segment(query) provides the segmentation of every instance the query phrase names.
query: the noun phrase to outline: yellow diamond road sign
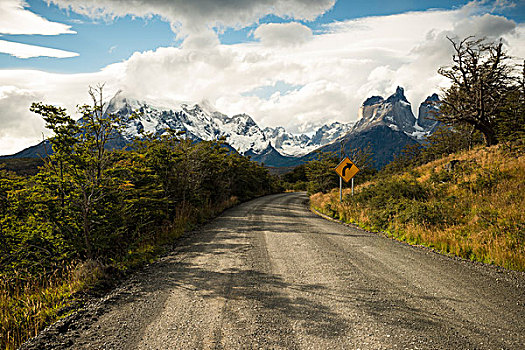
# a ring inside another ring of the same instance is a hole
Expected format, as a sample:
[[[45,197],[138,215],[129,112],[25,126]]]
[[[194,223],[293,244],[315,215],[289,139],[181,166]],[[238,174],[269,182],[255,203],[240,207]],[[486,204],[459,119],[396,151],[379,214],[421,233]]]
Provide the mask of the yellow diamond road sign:
[[[346,182],[347,182],[356,175],[356,174],[359,170],[355,164],[353,164],[351,160],[347,157],[346,158],[342,160],[340,164],[335,168],[335,170],[340,177]]]

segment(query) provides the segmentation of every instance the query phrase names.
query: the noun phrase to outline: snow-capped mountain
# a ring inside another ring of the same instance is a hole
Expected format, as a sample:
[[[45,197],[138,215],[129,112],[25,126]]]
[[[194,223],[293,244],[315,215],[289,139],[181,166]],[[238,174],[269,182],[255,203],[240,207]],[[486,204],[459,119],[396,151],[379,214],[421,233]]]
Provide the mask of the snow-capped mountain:
[[[168,128],[186,132],[187,137],[196,140],[215,140],[221,137],[225,137],[227,142],[241,154],[260,155],[267,155],[270,149],[277,152],[281,155],[294,157],[303,155],[331,141],[347,132],[353,125],[336,122],[330,125],[319,128],[313,136],[291,134],[282,127],[261,129],[248,114],[240,114],[230,117],[217,111],[205,101],[194,105],[183,104],[173,107],[155,106],[143,101],[128,97],[120,90],[110,101],[107,108],[107,112],[117,114],[122,118],[124,125],[123,137],[129,142],[145,133],[160,135]]]
[[[295,135],[288,132],[282,127],[272,128],[267,127],[263,130],[267,138],[270,142],[272,146],[282,154],[288,156],[300,156],[313,151],[322,146],[331,142],[344,135],[353,128],[354,123],[345,123],[335,122],[328,125],[324,125],[318,128],[312,136],[309,136],[305,134]]]
[[[153,105],[127,97],[120,91],[110,101],[107,108],[107,112],[117,114],[121,117],[124,125],[123,137],[130,142],[136,137],[140,138],[143,133],[163,134],[167,128],[186,132],[186,137],[196,140],[215,140],[221,137],[226,137],[227,142],[240,153],[244,153],[249,150],[256,152],[261,152],[269,145],[263,132],[249,115],[241,114],[230,117],[212,109],[205,103],[201,105],[197,104],[192,106],[185,104],[173,108]]]
[[[251,117],[245,114],[239,114],[231,117],[218,111],[206,102],[195,104],[177,104],[167,107],[138,100],[127,96],[121,90],[112,98],[107,107],[107,112],[121,116],[123,131],[113,139],[110,148],[123,148],[135,138],[141,138],[145,132],[159,136],[168,128],[186,132],[185,137],[195,140],[217,140],[223,136],[232,148],[254,160],[273,167],[294,166],[316,158],[318,151],[339,152],[341,140],[348,154],[352,150],[369,148],[372,152],[375,166],[379,169],[388,164],[405,145],[423,142],[425,137],[431,134],[439,123],[433,119],[440,106],[439,97],[435,94],[431,95],[420,105],[418,119],[414,117],[410,104],[404,95],[404,88],[398,87],[395,93],[386,99],[380,96],[373,96],[365,100],[359,110],[359,120],[355,123],[334,123],[322,126],[312,134],[294,135],[281,127],[261,129]],[[50,151],[45,141],[37,145],[26,149],[13,155],[3,157],[12,158],[47,156]]]
[[[309,152],[312,148],[309,144],[311,140],[308,136],[303,134],[297,135],[288,132],[282,127],[278,127],[274,128],[266,127],[263,131],[265,134],[267,139],[273,147],[280,153],[284,155],[291,156],[296,156],[304,154]]]
[[[411,134],[415,132],[416,119],[412,112],[411,105],[404,95],[404,89],[398,86],[395,93],[385,100],[382,96],[373,96],[365,100],[358,112],[358,120],[352,131],[357,132],[362,131],[380,123],[386,125],[392,129],[397,131],[401,131],[407,134]]]
[[[347,123],[334,122],[334,123],[320,127],[312,137],[310,144],[317,146],[327,144],[336,140],[351,131],[355,124],[355,122]]]
[[[365,100],[358,111],[358,120],[353,128],[341,138],[345,148],[345,152],[351,152],[351,150],[371,148],[374,164],[378,170],[387,164],[407,145],[424,142],[425,138],[433,132],[439,123],[432,118],[439,112],[439,97],[435,94],[431,95],[420,105],[418,119],[413,115],[410,102],[405,98],[403,87],[397,87],[396,92],[385,100],[382,96],[373,96]],[[339,152],[340,144],[333,141],[319,149],[320,151]],[[308,154],[305,158],[310,159],[316,155]]]
[[[434,131],[438,123],[431,117],[439,111],[439,97],[435,94],[431,95],[420,105],[418,119],[414,116],[410,102],[406,99],[403,88],[398,86],[395,93],[390,96],[385,100],[382,96],[373,96],[365,100],[358,112],[358,120],[352,131],[354,133],[366,130],[376,125],[385,125],[393,130],[402,132],[411,137],[419,141],[423,139]]]

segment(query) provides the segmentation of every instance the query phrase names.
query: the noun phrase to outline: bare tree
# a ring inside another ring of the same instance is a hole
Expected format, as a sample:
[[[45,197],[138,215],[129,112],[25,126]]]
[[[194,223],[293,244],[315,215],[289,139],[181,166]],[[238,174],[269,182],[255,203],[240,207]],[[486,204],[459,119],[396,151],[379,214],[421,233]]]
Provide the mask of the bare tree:
[[[515,87],[513,75],[516,66],[511,62],[504,49],[502,42],[488,42],[484,39],[476,39],[471,36],[461,40],[447,38],[453,46],[454,54],[452,58],[453,64],[448,67],[442,67],[437,71],[442,75],[451,80],[452,86],[445,91],[442,100],[441,112],[436,118],[447,124],[470,124],[484,135],[485,142],[487,146],[498,144],[496,125],[499,113],[505,102],[505,96]]]

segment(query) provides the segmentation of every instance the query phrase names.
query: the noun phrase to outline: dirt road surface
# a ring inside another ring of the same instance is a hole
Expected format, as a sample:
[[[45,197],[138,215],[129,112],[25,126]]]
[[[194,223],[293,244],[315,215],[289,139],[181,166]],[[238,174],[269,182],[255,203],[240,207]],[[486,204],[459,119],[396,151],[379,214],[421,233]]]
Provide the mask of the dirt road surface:
[[[181,240],[173,253],[139,271],[108,296],[79,313],[59,322],[25,345],[23,349],[367,349],[525,349],[525,275],[439,255],[427,249],[413,247],[370,233],[320,218],[308,211],[306,194],[292,193],[262,197],[229,210],[209,224]]]

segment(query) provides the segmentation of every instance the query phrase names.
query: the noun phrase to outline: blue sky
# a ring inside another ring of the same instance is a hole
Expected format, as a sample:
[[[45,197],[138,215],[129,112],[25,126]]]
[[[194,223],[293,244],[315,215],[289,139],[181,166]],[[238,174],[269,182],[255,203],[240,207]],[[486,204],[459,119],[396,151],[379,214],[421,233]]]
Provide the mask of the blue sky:
[[[152,50],[162,46],[181,46],[182,40],[178,39],[170,28],[170,24],[157,15],[150,18],[142,18],[128,15],[110,20],[92,18],[41,0],[27,0],[24,8],[50,21],[68,24],[76,34],[65,34],[53,36],[45,35],[2,35],[2,39],[14,42],[53,48],[78,53],[79,56],[67,58],[41,57],[27,58],[18,58],[6,53],[0,53],[0,68],[22,68],[41,69],[46,71],[67,73],[96,71],[110,64],[128,59],[134,52]],[[314,31],[323,31],[323,25],[331,22],[373,16],[380,16],[404,13],[410,11],[424,11],[430,9],[454,9],[466,5],[468,1],[447,0],[411,1],[357,0],[338,0],[333,7],[313,21],[299,21]],[[219,36],[222,44],[233,44],[255,40],[251,34],[260,23],[282,23],[294,20],[269,15],[260,19],[259,22],[240,29],[229,28]],[[523,22],[525,15],[525,1],[518,1],[516,7],[497,11],[518,22]]]
[[[445,36],[463,37],[470,35],[505,41],[510,54],[518,58],[525,56],[525,0],[440,1],[318,0],[267,0],[264,6],[258,0],[224,0],[219,7],[216,0],[181,0],[135,1],[133,7],[127,6],[128,2],[116,0],[1,0],[0,5],[0,154],[6,154],[36,143],[44,131],[42,122],[27,110],[30,103],[36,100],[63,105],[74,115],[75,105],[87,102],[87,86],[106,82],[108,98],[120,88],[136,98],[172,105],[182,102],[198,102],[205,99],[225,114],[248,113],[262,126],[283,126],[293,132],[309,132],[319,125],[335,121],[346,122],[357,119],[359,106],[371,94],[389,95],[398,84],[403,86],[416,114],[418,103],[447,84],[437,73],[438,67],[448,64],[451,51]]]

